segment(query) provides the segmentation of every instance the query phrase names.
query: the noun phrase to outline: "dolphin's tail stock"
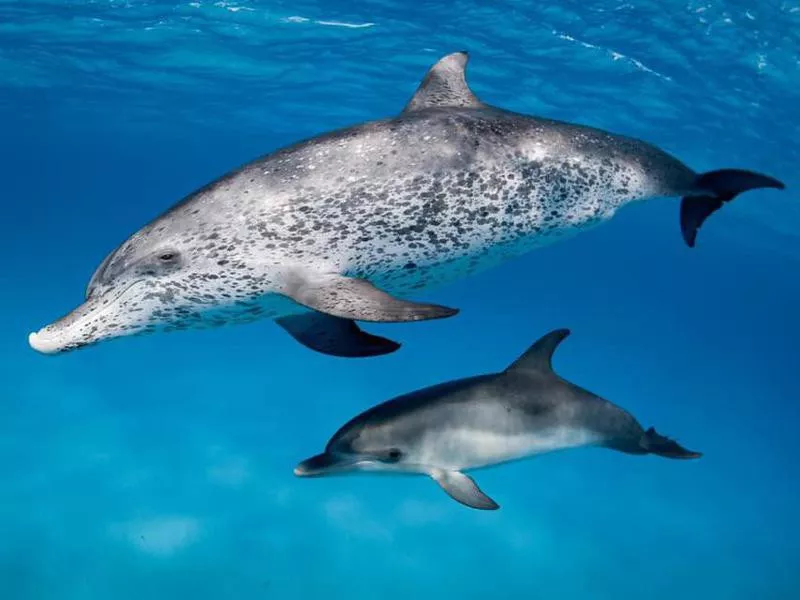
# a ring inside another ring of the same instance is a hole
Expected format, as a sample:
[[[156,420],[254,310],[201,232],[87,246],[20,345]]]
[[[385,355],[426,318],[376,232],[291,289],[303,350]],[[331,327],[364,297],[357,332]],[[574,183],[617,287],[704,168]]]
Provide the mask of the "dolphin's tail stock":
[[[700,174],[694,182],[695,193],[682,198],[680,213],[680,221],[682,233],[685,241],[689,247],[694,247],[698,230],[709,216],[719,209],[723,204],[732,200],[740,193],[754,189],[765,188],[785,189],[785,185],[776,179],[762,174],[744,170],[725,169]]]
[[[668,458],[677,459],[690,459],[702,457],[701,453],[688,450],[672,440],[657,433],[652,426],[642,436],[639,443],[642,448],[648,453],[654,454]]]

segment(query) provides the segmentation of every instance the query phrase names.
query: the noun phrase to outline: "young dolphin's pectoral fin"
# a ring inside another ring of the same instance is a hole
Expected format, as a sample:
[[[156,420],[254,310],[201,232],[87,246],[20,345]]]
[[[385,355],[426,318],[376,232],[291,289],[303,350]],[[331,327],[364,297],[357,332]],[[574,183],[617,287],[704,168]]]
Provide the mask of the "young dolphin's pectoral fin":
[[[732,201],[740,193],[754,189],[767,188],[784,189],[785,185],[781,181],[765,175],[749,171],[733,169],[726,169],[700,174],[695,183],[697,193],[682,198],[680,213],[680,224],[683,237],[688,247],[694,247],[698,230],[709,216],[722,207],[724,203]]]
[[[276,323],[289,333],[294,339],[310,349],[332,356],[349,358],[378,356],[392,353],[399,348],[400,344],[391,340],[365,332],[353,321],[321,313],[315,312],[293,315],[276,319]]]
[[[458,310],[438,305],[412,302],[396,298],[377,288],[366,280],[348,277],[336,274],[328,274],[314,277],[297,277],[283,293],[298,303],[323,313],[345,319],[373,322],[400,322],[436,319],[453,316]]]
[[[524,353],[506,369],[505,373],[520,372],[531,372],[548,373],[552,372],[552,357],[555,351],[560,344],[570,333],[570,329],[557,329],[545,335],[538,340]]]
[[[474,480],[465,474],[459,471],[452,471],[439,469],[435,469],[430,472],[431,477],[435,480],[448,495],[458,502],[472,508],[483,510],[495,510],[499,508],[498,504],[479,489]]]

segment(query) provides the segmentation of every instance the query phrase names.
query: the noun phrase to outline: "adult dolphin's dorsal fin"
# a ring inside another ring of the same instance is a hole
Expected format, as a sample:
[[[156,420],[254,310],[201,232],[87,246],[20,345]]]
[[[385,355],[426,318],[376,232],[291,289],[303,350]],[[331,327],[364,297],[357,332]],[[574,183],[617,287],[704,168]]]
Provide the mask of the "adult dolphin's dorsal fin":
[[[552,372],[552,357],[556,349],[559,345],[570,333],[570,329],[557,329],[543,336],[537,341],[523,354],[506,369],[505,373],[514,372],[534,371],[537,372]]]
[[[428,72],[412,98],[402,112],[409,112],[438,107],[450,107],[479,108],[485,106],[470,89],[465,78],[465,70],[468,60],[468,54],[462,51],[450,54],[440,59]]]

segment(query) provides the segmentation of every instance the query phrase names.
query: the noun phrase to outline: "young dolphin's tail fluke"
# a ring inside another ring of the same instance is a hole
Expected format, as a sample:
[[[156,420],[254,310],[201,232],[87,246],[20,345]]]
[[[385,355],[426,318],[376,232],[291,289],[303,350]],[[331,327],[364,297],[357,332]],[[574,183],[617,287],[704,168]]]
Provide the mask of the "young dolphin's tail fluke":
[[[723,204],[732,200],[740,193],[754,189],[765,188],[785,189],[783,183],[771,177],[746,170],[724,169],[700,174],[695,183],[696,195],[686,196],[682,198],[680,217],[681,230],[685,241],[689,247],[694,247],[698,230],[709,216],[719,209]]]
[[[676,442],[668,438],[657,433],[652,426],[642,436],[640,443],[641,447],[647,452],[668,458],[679,459],[688,459],[699,458],[703,454],[685,449]]]

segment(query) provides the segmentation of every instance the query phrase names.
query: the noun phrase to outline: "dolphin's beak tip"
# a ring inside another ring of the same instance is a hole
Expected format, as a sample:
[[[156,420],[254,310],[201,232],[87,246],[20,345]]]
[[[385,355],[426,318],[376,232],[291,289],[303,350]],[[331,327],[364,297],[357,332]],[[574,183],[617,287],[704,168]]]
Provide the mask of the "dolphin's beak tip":
[[[31,332],[28,337],[28,342],[32,349],[44,354],[52,354],[57,353],[59,349],[57,345],[51,341],[49,342],[41,336],[39,332]]]
[[[295,476],[301,477],[305,475],[305,471],[300,464],[294,468],[293,472]]]
[[[38,336],[37,332],[31,332],[28,336],[28,342],[32,349],[37,350],[38,350]]]

